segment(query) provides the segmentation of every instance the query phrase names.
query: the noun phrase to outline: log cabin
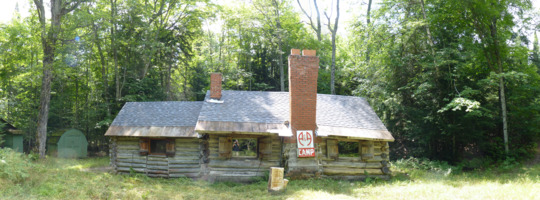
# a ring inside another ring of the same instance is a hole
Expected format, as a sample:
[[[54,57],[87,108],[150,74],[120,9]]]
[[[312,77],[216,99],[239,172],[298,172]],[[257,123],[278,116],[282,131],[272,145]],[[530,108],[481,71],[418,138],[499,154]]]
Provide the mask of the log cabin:
[[[393,142],[394,138],[364,98],[351,96],[317,94],[317,84],[319,61],[314,50],[304,50],[301,56],[299,49],[292,49],[289,58],[289,92],[235,91],[222,89],[222,76],[218,73],[212,73],[210,79],[211,84],[204,101],[192,102],[183,101],[175,102],[129,102],[124,105],[105,135],[110,137],[111,141],[110,155],[111,163],[117,173],[142,173],[155,177],[188,177],[214,181],[249,182],[265,175],[271,167],[285,167],[285,177],[293,179],[299,178],[322,177],[351,180],[362,179],[369,177],[388,178],[390,173],[388,168],[389,142]]]

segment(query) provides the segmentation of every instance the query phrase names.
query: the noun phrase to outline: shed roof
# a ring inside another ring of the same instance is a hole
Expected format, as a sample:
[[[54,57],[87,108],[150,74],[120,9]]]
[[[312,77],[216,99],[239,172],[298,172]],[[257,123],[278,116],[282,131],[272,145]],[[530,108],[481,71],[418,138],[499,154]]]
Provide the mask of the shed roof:
[[[146,137],[198,137],[194,130],[201,107],[203,102],[177,101],[170,101],[166,102],[127,102],[118,114],[105,135],[108,136],[123,136]]]
[[[7,131],[8,133],[15,134],[22,134],[22,131],[17,129],[18,128],[16,128],[11,124],[3,119],[0,118],[0,124],[5,124],[3,128],[3,131]]]

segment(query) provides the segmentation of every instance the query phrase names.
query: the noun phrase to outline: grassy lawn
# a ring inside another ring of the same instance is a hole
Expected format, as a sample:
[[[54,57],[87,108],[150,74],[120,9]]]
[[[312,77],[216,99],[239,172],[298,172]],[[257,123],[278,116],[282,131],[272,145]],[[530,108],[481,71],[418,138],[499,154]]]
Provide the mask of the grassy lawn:
[[[117,175],[104,172],[103,167],[108,166],[108,158],[93,158],[78,160],[50,158],[43,161],[34,161],[26,166],[21,166],[27,168],[26,175],[21,179],[9,178],[1,173],[1,167],[2,161],[0,159],[0,199],[540,199],[540,165],[535,165],[528,167],[519,167],[503,171],[497,169],[471,172],[453,172],[448,169],[407,169],[406,165],[393,164],[394,177],[390,181],[376,180],[369,180],[362,182],[353,182],[323,179],[311,180],[296,180],[290,182],[286,192],[276,195],[268,194],[266,190],[267,183],[262,181],[254,184],[219,183],[211,184],[207,182],[181,178],[177,179],[170,179],[150,178],[140,175]]]

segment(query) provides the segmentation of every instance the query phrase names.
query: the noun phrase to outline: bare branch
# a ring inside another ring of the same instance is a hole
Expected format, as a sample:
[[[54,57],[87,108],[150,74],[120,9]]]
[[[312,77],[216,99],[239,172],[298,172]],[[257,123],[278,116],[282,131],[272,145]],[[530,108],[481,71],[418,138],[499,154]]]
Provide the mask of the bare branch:
[[[328,24],[325,25],[327,25],[329,30],[332,32],[333,32],[331,25],[331,23],[330,18],[327,14],[325,10],[324,14],[328,21]]]
[[[299,0],[297,0],[297,2],[302,11],[306,16],[309,20],[309,23],[311,27],[312,27],[315,31],[316,29],[313,23],[312,18],[310,13],[309,16],[302,6]]]
[[[327,23],[328,28],[331,32],[335,33],[338,27],[339,15],[340,15],[339,12],[339,0],[337,0],[337,4],[336,7],[337,11],[337,15],[335,19],[334,27],[332,29],[332,27],[331,23],[330,18],[332,14],[329,17],[326,12],[325,10],[324,14],[328,21],[328,25]]]

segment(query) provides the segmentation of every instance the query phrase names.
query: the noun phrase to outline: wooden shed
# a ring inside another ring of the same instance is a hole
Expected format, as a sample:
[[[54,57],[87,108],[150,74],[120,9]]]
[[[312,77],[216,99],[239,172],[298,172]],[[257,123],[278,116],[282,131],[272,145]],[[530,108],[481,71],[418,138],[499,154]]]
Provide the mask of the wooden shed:
[[[83,158],[87,157],[87,153],[88,143],[86,137],[80,130],[74,129],[70,129],[63,133],[59,140],[57,144],[58,157],[65,158]]]
[[[5,147],[10,148],[18,152],[23,152],[23,138],[22,131],[21,131],[17,129],[12,125],[8,123],[4,120],[0,118],[0,133],[2,136],[1,140],[4,142],[0,144],[0,147]]]
[[[284,167],[287,178],[326,177],[351,180],[369,177],[389,178],[388,165],[389,145],[394,139],[364,98],[348,96],[317,94],[317,81],[319,60],[314,51],[308,51],[299,56],[297,49],[289,58],[289,92],[233,91],[221,89],[222,76],[217,73],[212,74],[210,90],[202,102],[129,102],[123,108],[105,135],[111,137],[111,163],[119,173],[128,173],[130,169],[150,176],[171,177],[180,177],[184,176],[214,181],[249,182],[265,175],[270,167]]]

